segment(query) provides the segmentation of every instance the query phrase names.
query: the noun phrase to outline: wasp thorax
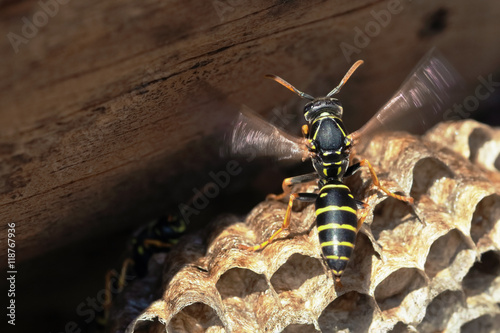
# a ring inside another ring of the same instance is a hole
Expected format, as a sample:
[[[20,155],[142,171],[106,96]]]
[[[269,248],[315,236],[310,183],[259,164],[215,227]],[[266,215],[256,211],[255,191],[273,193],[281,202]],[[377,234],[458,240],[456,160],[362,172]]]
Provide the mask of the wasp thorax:
[[[304,115],[305,119],[309,122],[321,115],[321,113],[328,113],[340,118],[342,117],[343,113],[343,109],[340,101],[335,98],[327,97],[315,98],[312,102],[307,103],[304,109]]]

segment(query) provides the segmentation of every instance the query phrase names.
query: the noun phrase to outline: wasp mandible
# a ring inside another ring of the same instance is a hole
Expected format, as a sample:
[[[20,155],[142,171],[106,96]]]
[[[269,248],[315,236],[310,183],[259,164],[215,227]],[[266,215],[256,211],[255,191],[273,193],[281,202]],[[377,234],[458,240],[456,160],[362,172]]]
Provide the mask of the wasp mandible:
[[[386,128],[398,128],[397,123],[412,117],[412,123],[430,127],[433,118],[439,118],[444,108],[451,99],[451,90],[461,82],[460,76],[437,51],[431,50],[418,65],[391,99],[359,130],[349,135],[342,121],[343,109],[340,101],[333,96],[337,94],[355,71],[364,62],[359,60],[349,70],[339,84],[324,97],[315,98],[299,90],[283,79],[274,75],[265,76],[282,85],[301,97],[310,100],[304,107],[304,117],[307,123],[302,126],[303,138],[295,137],[286,133],[248,113],[241,113],[232,133],[231,140],[231,153],[236,154],[256,153],[281,158],[311,159],[315,172],[285,179],[282,184],[283,193],[279,195],[268,195],[273,199],[280,199],[290,196],[283,224],[271,237],[259,245],[251,246],[240,245],[240,248],[255,251],[263,248],[275,239],[281,232],[289,227],[291,214],[294,201],[315,202],[316,225],[324,259],[338,282],[343,274],[354,249],[356,237],[368,213],[368,205],[354,198],[348,186],[343,183],[343,179],[352,175],[363,166],[368,167],[374,185],[389,196],[413,205],[413,198],[393,193],[380,184],[374,169],[366,159],[350,165],[351,149],[363,139],[367,139],[377,131]],[[316,180],[318,185],[318,193],[291,193],[292,186],[298,184]]]

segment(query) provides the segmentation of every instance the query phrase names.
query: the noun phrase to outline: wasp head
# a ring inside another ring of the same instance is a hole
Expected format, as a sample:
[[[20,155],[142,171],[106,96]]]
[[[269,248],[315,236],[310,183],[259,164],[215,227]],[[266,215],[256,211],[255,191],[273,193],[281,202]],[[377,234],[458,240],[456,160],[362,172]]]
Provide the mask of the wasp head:
[[[362,60],[358,60],[349,70],[338,85],[324,97],[315,98],[297,89],[289,83],[276,75],[266,75],[266,77],[272,79],[303,98],[311,100],[304,108],[304,113],[305,119],[309,122],[321,115],[323,112],[341,118],[343,113],[343,109],[339,100],[330,96],[337,94],[353,73],[363,62]]]
[[[310,122],[324,113],[335,116],[335,117],[342,118],[343,113],[343,109],[341,103],[338,99],[330,97],[321,97],[313,100],[305,105],[304,110],[304,116],[307,122]]]

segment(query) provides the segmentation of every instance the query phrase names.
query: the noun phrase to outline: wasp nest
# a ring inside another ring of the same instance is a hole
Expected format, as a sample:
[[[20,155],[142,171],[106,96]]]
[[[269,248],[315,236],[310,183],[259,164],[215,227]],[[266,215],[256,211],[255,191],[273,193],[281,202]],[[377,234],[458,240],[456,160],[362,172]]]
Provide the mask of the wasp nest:
[[[471,120],[440,125],[421,138],[405,134],[388,134],[375,137],[370,144],[359,156],[370,160],[384,185],[394,192],[408,193],[416,199],[414,207],[388,197],[373,187],[368,171],[364,170],[347,180],[355,196],[370,205],[371,210],[357,238],[354,253],[339,285],[334,283],[334,279],[323,262],[314,221],[314,205],[296,204],[289,229],[262,251],[252,252],[238,249],[239,244],[254,245],[267,239],[283,222],[287,202],[265,201],[257,205],[244,220],[226,216],[217,221],[209,231],[190,236],[165,258],[163,275],[156,288],[160,296],[145,303],[150,305],[131,322],[126,315],[127,310],[154,294],[151,285],[136,284],[135,301],[128,301],[127,306],[114,310],[114,316],[122,319],[114,327],[128,327],[128,332],[415,332],[457,331],[489,332],[500,326],[500,132]],[[298,190],[314,191],[314,186],[304,186]]]

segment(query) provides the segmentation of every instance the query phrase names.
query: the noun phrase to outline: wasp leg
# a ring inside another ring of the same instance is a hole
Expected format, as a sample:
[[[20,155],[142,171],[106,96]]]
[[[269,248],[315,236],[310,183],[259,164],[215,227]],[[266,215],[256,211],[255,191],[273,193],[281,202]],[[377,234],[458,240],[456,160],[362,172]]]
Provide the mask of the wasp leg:
[[[288,229],[289,226],[293,203],[296,199],[305,202],[314,202],[317,198],[318,195],[314,193],[292,193],[290,197],[288,205],[283,224],[278,230],[273,233],[271,237],[262,243],[258,245],[254,246],[239,245],[239,248],[245,250],[255,251],[259,250],[263,248],[273,241],[282,231]]]
[[[360,166],[366,166],[368,167],[371,174],[371,177],[374,185],[378,187],[378,188],[389,196],[408,203],[412,205],[413,205],[414,201],[413,197],[398,195],[391,192],[380,184],[379,180],[372,166],[368,160],[365,159],[360,162],[359,163]],[[356,164],[352,166],[354,167]]]
[[[369,210],[369,205],[361,201],[356,200],[357,209],[361,211],[361,216],[358,221],[356,233],[357,231],[358,233],[363,224],[365,219],[368,214]]]
[[[104,303],[105,309],[110,307],[112,299],[111,292],[112,286],[112,278],[116,276],[117,272],[113,270],[109,270],[106,275],[105,282],[105,286],[106,290],[105,295],[105,301]],[[129,266],[133,265],[134,261],[128,257],[123,263],[118,280],[118,288],[117,292],[120,293],[123,289],[126,283],[126,274]]]
[[[294,185],[313,181],[318,179],[318,174],[315,172],[307,174],[284,179],[282,185],[283,193],[278,195],[274,194],[269,194],[265,199],[279,200],[289,195],[291,191],[291,187]]]
[[[355,173],[361,168],[361,164],[360,163],[356,163],[348,167],[344,175],[344,179],[346,177],[352,176]]]
[[[356,205],[358,210],[362,210],[368,208],[369,206],[368,204],[362,201],[356,200],[354,201],[356,201]]]
[[[113,270],[109,270],[106,275],[105,278],[105,299],[103,304],[104,310],[104,311],[103,317],[104,323],[106,323],[109,315],[109,310],[111,306],[112,300],[112,296],[111,292],[112,286],[112,279],[115,275],[116,277],[116,272]]]
[[[386,261],[385,257],[383,253],[383,247],[375,238],[369,225],[364,225],[364,222],[370,210],[370,205],[360,201],[356,201],[358,209],[361,213],[359,214],[361,215],[358,221],[357,232],[361,232],[367,236],[371,243],[375,251],[384,263]]]
[[[172,247],[174,245],[170,243],[166,243],[155,239],[147,239],[143,241],[144,246],[148,247],[153,246],[159,248],[166,248],[168,249]]]
[[[134,261],[130,258],[128,258],[123,262],[122,267],[120,273],[120,278],[119,276],[118,285],[119,291],[120,293],[123,289],[126,283],[126,275],[128,268],[129,267],[133,265],[134,265]]]
[[[309,133],[309,128],[307,124],[304,124],[302,127],[302,133],[305,138],[306,138],[308,133]]]
[[[107,322],[108,317],[112,302],[112,278],[117,276],[116,270],[109,270],[105,277],[105,300],[103,305],[104,309],[104,322]],[[133,265],[134,261],[130,258],[128,258],[123,262],[118,281],[118,288],[115,292],[119,293],[122,291],[126,283],[126,274],[129,266]]]

